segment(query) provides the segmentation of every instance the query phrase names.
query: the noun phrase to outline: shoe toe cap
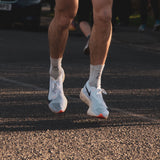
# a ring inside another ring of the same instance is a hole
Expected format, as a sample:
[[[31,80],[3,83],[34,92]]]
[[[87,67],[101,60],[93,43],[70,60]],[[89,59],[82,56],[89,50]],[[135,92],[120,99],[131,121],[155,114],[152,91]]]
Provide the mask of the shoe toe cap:
[[[64,104],[62,104],[51,102],[50,101],[49,106],[50,110],[55,113],[61,113],[65,111],[66,109],[66,105]]]

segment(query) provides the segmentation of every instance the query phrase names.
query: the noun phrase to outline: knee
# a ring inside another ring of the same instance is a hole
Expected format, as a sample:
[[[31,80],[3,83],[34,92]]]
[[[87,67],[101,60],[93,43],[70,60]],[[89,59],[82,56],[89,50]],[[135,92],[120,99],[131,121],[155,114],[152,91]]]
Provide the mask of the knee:
[[[110,7],[106,8],[100,9],[97,11],[95,11],[94,22],[96,25],[97,23],[100,24],[105,25],[111,23],[112,17],[112,8]]]
[[[77,14],[71,13],[73,14],[59,13],[55,13],[54,19],[52,20],[49,26],[49,32],[53,30],[52,29],[56,27],[58,30],[63,30],[68,29],[73,20],[76,15]]]
[[[59,16],[57,20],[57,24],[58,28],[63,30],[64,29],[68,29],[73,20],[75,16],[73,15],[61,15],[63,16]]]

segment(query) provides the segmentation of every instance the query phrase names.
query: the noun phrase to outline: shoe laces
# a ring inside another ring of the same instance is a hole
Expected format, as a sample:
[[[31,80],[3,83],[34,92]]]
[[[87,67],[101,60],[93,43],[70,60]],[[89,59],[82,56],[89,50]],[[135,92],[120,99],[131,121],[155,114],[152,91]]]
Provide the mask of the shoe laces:
[[[97,91],[96,95],[97,94],[98,95],[103,93],[103,94],[107,95],[107,93],[104,89],[100,88],[98,88]]]
[[[52,82],[51,86],[52,96],[53,100],[54,98],[55,100],[58,95],[61,89],[61,88],[58,81],[54,80],[56,81]]]
[[[104,89],[100,88],[97,88],[96,90],[96,94],[95,94],[97,98],[99,98],[103,100],[102,94],[108,95],[107,94],[107,93]]]
[[[98,99],[98,102],[103,105],[99,105],[100,108],[101,106],[103,110],[105,105],[107,109],[108,108],[105,103],[102,95],[103,94],[107,95],[107,93],[104,89],[100,88],[97,88],[99,89],[95,89],[97,90],[95,95],[97,96],[94,98]]]

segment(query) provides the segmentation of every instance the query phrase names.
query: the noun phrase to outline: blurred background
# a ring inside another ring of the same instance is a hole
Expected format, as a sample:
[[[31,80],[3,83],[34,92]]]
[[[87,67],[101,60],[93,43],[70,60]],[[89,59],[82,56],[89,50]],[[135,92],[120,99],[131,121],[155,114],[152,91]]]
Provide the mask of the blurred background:
[[[19,26],[24,27],[28,29],[32,29],[37,30],[41,27],[48,26],[51,19],[54,15],[54,11],[55,1],[53,0],[0,0],[0,26],[4,28],[13,28]],[[112,22],[114,27],[114,31],[118,26],[135,26],[140,27],[140,25],[144,25],[145,26],[141,29],[137,29],[140,31],[144,31],[145,27],[148,27],[153,28],[156,23],[160,25],[159,19],[160,9],[159,10],[160,6],[159,0],[114,0],[113,7],[113,15]],[[70,29],[74,31],[74,28]],[[76,21],[78,19],[75,19],[75,23]],[[159,28],[156,30],[159,30],[160,26]],[[76,26],[75,27],[77,30]]]

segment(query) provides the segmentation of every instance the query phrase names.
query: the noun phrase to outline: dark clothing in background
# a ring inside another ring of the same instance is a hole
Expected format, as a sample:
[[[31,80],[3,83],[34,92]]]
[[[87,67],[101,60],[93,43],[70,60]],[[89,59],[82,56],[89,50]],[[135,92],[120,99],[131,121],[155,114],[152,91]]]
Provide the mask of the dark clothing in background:
[[[51,11],[54,11],[55,4],[55,0],[50,0],[50,5]]]
[[[147,22],[148,7],[148,0],[140,0],[140,7],[141,21],[142,24],[146,24]],[[159,19],[159,10],[158,6],[159,0],[151,0],[151,4],[153,11],[153,12],[155,19]]]
[[[77,15],[78,19],[79,22],[84,21],[91,22],[92,24],[92,4],[91,0],[79,0],[79,7]]]
[[[112,15],[112,22],[114,26],[116,23],[116,17],[119,17],[120,23],[120,24],[124,25],[128,25],[129,23],[129,17],[131,13],[131,0],[113,0]]]

